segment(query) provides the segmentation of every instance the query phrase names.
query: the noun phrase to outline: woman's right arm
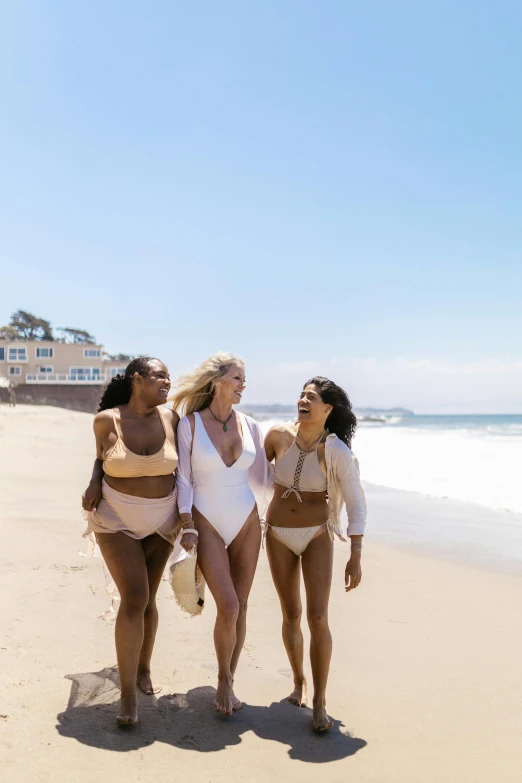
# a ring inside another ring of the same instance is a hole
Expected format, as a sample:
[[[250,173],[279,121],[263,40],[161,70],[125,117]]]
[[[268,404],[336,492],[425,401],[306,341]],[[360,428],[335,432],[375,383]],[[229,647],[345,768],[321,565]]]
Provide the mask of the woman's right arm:
[[[184,417],[178,424],[177,432],[178,454],[178,465],[176,473],[176,483],[179,515],[182,521],[182,527],[193,528],[192,509],[194,492],[192,474],[192,431],[189,417]],[[181,544],[186,551],[190,551],[197,545],[197,537],[193,534],[187,533],[182,535]]]
[[[102,457],[103,448],[102,442],[106,429],[106,416],[98,414],[95,418],[93,426],[96,442],[96,452],[97,456],[94,462],[92,476],[89,484],[82,497],[82,506],[85,511],[95,511],[102,497],[103,462]]]

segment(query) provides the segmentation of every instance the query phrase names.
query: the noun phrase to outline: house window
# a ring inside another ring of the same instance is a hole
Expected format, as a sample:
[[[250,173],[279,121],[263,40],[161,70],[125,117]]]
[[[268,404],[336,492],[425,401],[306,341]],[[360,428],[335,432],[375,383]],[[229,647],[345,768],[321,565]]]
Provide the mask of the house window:
[[[37,347],[36,350],[36,358],[53,358],[54,354],[54,349],[51,347]]]
[[[70,370],[69,379],[72,381],[99,381],[100,379],[101,372],[100,368],[86,367],[71,367]]]
[[[101,355],[101,350],[99,349],[86,349],[88,348],[84,349],[84,358],[99,358]]]
[[[0,347],[0,361],[5,361],[5,349],[4,347]]]
[[[110,377],[113,378],[118,374],[124,375],[125,373],[126,368],[124,367],[111,367],[110,370]]]
[[[17,347],[9,347],[8,352],[8,357],[10,362],[23,361],[27,361],[27,350],[25,347],[21,348]]]
[[[21,367],[17,366],[13,366],[9,367],[9,375],[14,376],[20,376],[21,374]]]
[[[39,373],[53,373],[53,367],[51,366],[40,366],[39,369]]]

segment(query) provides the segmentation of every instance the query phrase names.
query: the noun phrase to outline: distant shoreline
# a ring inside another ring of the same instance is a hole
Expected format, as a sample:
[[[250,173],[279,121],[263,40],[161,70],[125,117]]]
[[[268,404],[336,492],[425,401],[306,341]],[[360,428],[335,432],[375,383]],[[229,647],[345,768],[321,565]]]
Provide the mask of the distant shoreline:
[[[290,417],[296,413],[296,405],[271,404],[245,404],[236,407],[245,414],[251,414],[254,418],[259,419],[276,418],[280,416]],[[414,411],[402,407],[386,408],[353,408],[357,417],[376,416],[393,416],[410,417],[415,415]]]

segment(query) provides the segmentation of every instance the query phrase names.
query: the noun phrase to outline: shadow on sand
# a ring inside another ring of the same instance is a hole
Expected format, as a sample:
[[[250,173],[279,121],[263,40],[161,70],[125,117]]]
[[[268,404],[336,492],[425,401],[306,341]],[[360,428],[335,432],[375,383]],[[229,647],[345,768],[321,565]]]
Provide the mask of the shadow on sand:
[[[367,744],[364,740],[352,737],[341,729],[343,724],[336,719],[330,732],[318,735],[311,729],[311,709],[299,709],[285,701],[273,703],[268,707],[246,705],[230,719],[217,714],[211,707],[215,689],[209,686],[195,688],[184,694],[167,694],[160,697],[139,695],[140,723],[136,726],[121,729],[115,722],[119,702],[118,677],[116,668],[106,668],[99,672],[66,675],[72,682],[71,694],[66,710],[58,715],[57,731],[63,736],[73,738],[86,745],[119,752],[139,749],[158,741],[187,750],[202,752],[215,752],[241,743],[241,734],[252,730],[259,738],[279,742],[289,747],[289,756],[293,759],[315,763],[331,762],[351,756]]]

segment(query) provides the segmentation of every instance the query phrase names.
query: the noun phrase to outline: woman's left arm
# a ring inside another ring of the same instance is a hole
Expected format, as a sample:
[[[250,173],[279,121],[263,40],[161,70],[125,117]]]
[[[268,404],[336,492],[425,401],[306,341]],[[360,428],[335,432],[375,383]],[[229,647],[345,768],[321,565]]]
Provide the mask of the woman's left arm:
[[[345,570],[345,588],[346,592],[356,588],[360,584],[362,576],[361,560],[362,548],[362,541],[366,525],[367,508],[363,489],[360,480],[358,464],[351,453],[343,454],[342,465],[339,477],[340,487],[346,506],[348,518],[348,528],[347,533],[351,542],[351,554]]]
[[[362,551],[362,535],[358,535],[356,536],[350,536],[351,544],[351,553],[345,569],[345,591],[347,592],[355,588],[360,584],[362,577],[361,557]]]

